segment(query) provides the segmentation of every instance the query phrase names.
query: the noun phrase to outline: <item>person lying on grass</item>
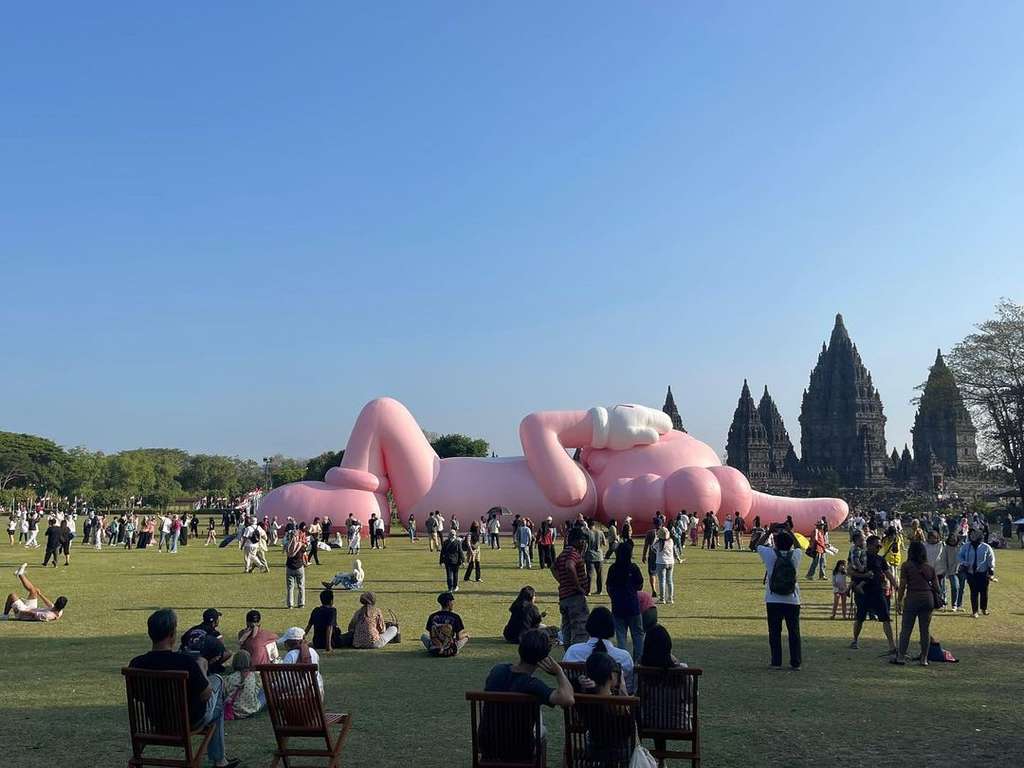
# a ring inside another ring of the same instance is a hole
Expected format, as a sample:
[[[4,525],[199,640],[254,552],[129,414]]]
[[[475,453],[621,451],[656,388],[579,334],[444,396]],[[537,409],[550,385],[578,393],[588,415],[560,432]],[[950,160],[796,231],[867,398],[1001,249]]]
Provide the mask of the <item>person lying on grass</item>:
[[[12,620],[46,622],[59,620],[69,600],[64,596],[59,596],[56,601],[50,601],[25,575],[28,563],[24,563],[14,572],[27,592],[27,596],[23,601],[14,593],[10,593],[6,598],[3,614],[4,618]],[[45,608],[39,608],[37,603],[41,600]]]

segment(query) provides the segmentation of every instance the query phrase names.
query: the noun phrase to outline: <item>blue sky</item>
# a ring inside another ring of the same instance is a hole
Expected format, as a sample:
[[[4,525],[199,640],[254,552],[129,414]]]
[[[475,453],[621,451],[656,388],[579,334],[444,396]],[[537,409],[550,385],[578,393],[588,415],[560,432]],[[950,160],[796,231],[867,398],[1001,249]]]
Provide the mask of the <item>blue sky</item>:
[[[303,456],[342,446],[363,402],[383,393],[402,399],[426,429],[482,435],[503,455],[518,453],[517,424],[528,411],[633,401],[659,406],[670,382],[689,431],[721,450],[743,378],[772,390],[796,444],[800,393],[839,310],[886,403],[889,446],[909,440],[914,386],[925,379],[937,347],[948,348],[988,315],[999,296],[1024,300],[1024,76],[1020,4],[899,3],[817,4],[420,3],[245,3],[150,5],[124,3],[8,8],[0,32],[0,265],[4,345],[0,426],[108,451],[156,445],[257,457],[275,452]]]

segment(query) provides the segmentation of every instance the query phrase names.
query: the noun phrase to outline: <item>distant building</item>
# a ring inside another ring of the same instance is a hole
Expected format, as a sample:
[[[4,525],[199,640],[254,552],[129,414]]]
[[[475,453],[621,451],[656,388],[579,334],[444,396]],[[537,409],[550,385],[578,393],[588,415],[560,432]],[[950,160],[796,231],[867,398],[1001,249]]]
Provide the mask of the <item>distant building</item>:
[[[669,385],[662,411],[670,416],[674,430],[685,432],[680,415],[676,406],[672,392],[671,387]]]
[[[755,487],[763,487],[769,477],[769,443],[767,433],[761,421],[759,411],[751,395],[747,381],[745,379],[729,431],[727,441],[727,464],[740,470]]]
[[[806,479],[831,469],[837,472],[842,485],[863,487],[887,484],[890,460],[886,453],[885,419],[881,399],[863,362],[844,325],[841,314],[837,314],[829,343],[824,344],[803,396],[800,418],[801,430],[801,469]]]
[[[799,470],[799,461],[781,416],[766,386],[758,406],[759,417],[765,429],[768,445],[769,475],[772,480],[772,485],[790,486]]]
[[[920,485],[927,489],[941,488],[946,477],[960,477],[977,474],[981,466],[977,456],[976,431],[951,370],[946,364],[939,349],[923,390],[913,428],[914,473]]]

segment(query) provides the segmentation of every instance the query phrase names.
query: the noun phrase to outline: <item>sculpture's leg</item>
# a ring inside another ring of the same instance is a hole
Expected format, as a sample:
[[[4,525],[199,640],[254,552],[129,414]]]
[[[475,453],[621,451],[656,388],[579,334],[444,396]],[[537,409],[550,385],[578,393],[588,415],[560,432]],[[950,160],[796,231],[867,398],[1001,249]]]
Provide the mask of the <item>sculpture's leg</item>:
[[[586,475],[581,467],[568,456],[565,449],[589,446],[593,438],[593,428],[590,415],[585,411],[549,411],[532,413],[522,420],[519,431],[525,457],[531,473],[546,497],[560,508],[574,506],[583,500],[588,488]]]
[[[365,405],[357,419],[350,436],[340,468],[330,470],[324,481],[333,486],[383,493],[390,487],[399,510],[409,509],[427,493],[436,477],[439,460],[416,421],[402,404],[392,398],[378,398]]]
[[[842,499],[822,498],[788,498],[769,495],[754,491],[753,502],[750,512],[751,518],[755,515],[759,515],[763,524],[786,521],[787,516],[792,518],[794,530],[806,535],[812,535],[817,522],[824,516],[830,530],[839,526],[848,516],[848,505]]]

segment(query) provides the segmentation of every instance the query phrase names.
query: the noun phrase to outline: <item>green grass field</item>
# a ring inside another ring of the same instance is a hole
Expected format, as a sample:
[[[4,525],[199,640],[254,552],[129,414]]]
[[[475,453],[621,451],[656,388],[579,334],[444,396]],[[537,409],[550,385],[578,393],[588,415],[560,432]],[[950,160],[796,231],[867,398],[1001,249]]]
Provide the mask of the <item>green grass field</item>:
[[[828,582],[803,583],[804,669],[798,673],[768,671],[760,560],[750,552],[687,550],[687,561],[676,568],[677,604],[659,609],[681,659],[704,670],[701,685],[702,731],[706,766],[868,764],[959,765],[1018,766],[1024,753],[1024,734],[1018,717],[1024,689],[1024,551],[998,551],[999,583],[992,586],[992,615],[974,621],[966,614],[936,613],[932,632],[962,660],[960,664],[897,668],[878,657],[886,648],[879,624],[867,623],[859,650],[848,649],[852,623],[829,619],[831,592]],[[223,611],[222,631],[232,639],[249,608],[261,609],[266,627],[278,632],[296,624],[304,626],[320,580],[350,564],[350,557],[336,550],[309,571],[307,611],[287,611],[283,606],[283,573],[281,552],[272,552],[270,575],[243,575],[239,551],[189,545],[176,555],[76,548],[71,568],[41,569],[42,552],[2,545],[0,559],[5,593],[18,585],[11,571],[24,560],[31,562],[28,574],[50,597],[66,593],[71,601],[64,618],[56,624],[0,623],[0,735],[4,744],[2,764],[26,768],[60,765],[124,766],[129,752],[121,666],[148,647],[144,622],[154,608],[169,606],[178,610],[180,630],[198,622],[202,609],[213,605]],[[368,587],[376,592],[379,606],[394,608],[402,622],[404,642],[381,651],[338,651],[322,660],[328,708],[354,715],[344,764],[355,766],[452,766],[469,764],[469,717],[463,691],[480,688],[491,665],[514,658],[515,650],[500,639],[509,602],[522,584],[533,584],[550,618],[558,617],[554,583],[549,572],[519,572],[511,548],[484,552],[484,582],[460,590],[456,606],[474,639],[456,659],[429,659],[417,639],[443,585],[443,573],[424,545],[393,539],[385,552],[363,550]],[[273,737],[266,714],[227,725],[227,749],[247,766],[269,766]],[[561,765],[561,713],[548,710],[549,762]],[[346,620],[356,606],[356,594],[338,593],[339,616]]]

